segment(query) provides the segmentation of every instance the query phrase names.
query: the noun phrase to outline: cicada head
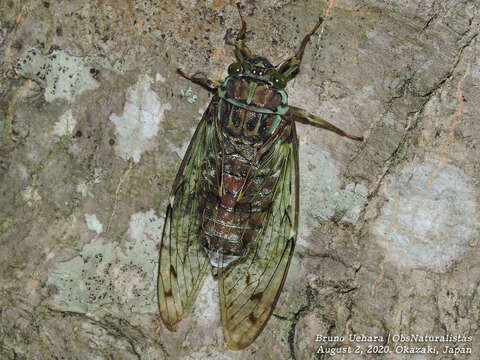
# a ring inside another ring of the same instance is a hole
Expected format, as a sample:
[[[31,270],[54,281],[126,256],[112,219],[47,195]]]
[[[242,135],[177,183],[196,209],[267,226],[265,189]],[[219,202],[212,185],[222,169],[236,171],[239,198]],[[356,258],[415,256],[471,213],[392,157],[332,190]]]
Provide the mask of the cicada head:
[[[229,76],[242,76],[261,81],[277,89],[282,89],[286,86],[287,82],[286,78],[276,70],[274,66],[265,58],[258,56],[254,56],[245,58],[231,64],[228,69]]]
[[[298,50],[295,54],[284,61],[277,67],[272,66],[266,59],[253,55],[251,51],[245,43],[246,27],[246,23],[242,13],[240,3],[236,3],[242,23],[242,27],[240,31],[237,35],[237,40],[235,44],[235,55],[238,61],[230,65],[229,70],[229,75],[239,74],[243,72],[250,75],[254,78],[258,78],[267,82],[277,89],[282,89],[286,86],[288,82],[296,76],[299,70],[302,60],[305,48],[311,37],[318,29],[323,22],[321,17],[318,22],[308,34],[304,38]]]

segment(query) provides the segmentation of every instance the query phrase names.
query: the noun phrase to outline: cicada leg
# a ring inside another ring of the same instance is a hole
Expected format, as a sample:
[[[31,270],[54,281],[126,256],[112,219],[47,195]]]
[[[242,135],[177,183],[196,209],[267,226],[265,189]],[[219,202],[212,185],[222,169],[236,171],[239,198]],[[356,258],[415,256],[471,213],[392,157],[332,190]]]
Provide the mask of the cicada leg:
[[[185,73],[180,69],[177,69],[177,72],[183,77],[201,86],[207,90],[213,93],[217,91],[217,85],[211,80],[202,75],[203,76],[199,76],[196,74],[192,76],[191,76]]]
[[[236,3],[237,7],[242,24],[242,25],[241,29],[237,35],[235,46],[235,53],[236,57],[239,61],[239,62],[243,63],[245,59],[249,58],[251,56],[251,52],[250,50],[244,42],[247,26],[241,10],[240,3]]]
[[[240,31],[237,35],[237,41],[239,40],[243,40],[245,37],[247,25],[245,20],[244,19],[240,3],[236,3],[236,5],[239,13],[240,19],[241,17],[242,26]]]
[[[352,135],[337,127],[325,120],[315,115],[309,113],[305,110],[294,106],[290,106],[288,111],[284,117],[292,121],[295,121],[306,124],[325,129],[333,132],[339,135],[355,140],[359,141],[363,141],[363,137],[359,136]]]
[[[298,73],[300,65],[301,64],[304,52],[306,46],[310,40],[311,36],[316,32],[323,22],[323,18],[320,18],[311,31],[304,37],[298,50],[294,56],[290,58],[285,61],[279,66],[278,71],[280,73],[285,77],[288,82],[290,80]]]

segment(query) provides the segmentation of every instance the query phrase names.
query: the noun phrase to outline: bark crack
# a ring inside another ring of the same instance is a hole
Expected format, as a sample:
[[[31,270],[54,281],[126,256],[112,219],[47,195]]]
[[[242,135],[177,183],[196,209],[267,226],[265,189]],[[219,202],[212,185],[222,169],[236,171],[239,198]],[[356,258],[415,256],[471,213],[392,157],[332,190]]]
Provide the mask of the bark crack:
[[[292,323],[288,333],[288,340],[290,352],[291,359],[296,360],[295,349],[295,340],[296,326],[299,320],[307,311],[311,309],[312,305],[312,300],[314,296],[312,288],[307,284],[306,294],[307,304],[301,306],[299,310],[293,315]]]
[[[418,96],[424,99],[418,109],[407,113],[407,123],[404,130],[403,135],[397,146],[389,157],[385,162],[385,169],[384,171],[377,181],[375,188],[370,197],[374,196],[377,192],[384,179],[390,172],[392,168],[402,160],[402,156],[398,157],[399,154],[404,153],[407,143],[408,134],[411,130],[416,128],[421,117],[427,105],[438,93],[442,89],[444,85],[452,79],[462,58],[465,49],[471,45],[479,33],[476,32],[462,45],[458,51],[454,61],[450,69],[445,76],[441,79],[426,93]]]

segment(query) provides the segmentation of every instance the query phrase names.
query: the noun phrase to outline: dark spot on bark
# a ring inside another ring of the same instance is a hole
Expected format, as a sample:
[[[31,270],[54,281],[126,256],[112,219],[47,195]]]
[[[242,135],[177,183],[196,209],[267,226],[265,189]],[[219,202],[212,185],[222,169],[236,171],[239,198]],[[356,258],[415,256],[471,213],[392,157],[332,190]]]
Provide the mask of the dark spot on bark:
[[[97,78],[98,74],[99,74],[99,70],[95,68],[90,68],[90,74],[91,74],[93,78]]]
[[[19,39],[17,40],[12,44],[12,48],[16,49],[17,50],[21,50],[23,46],[23,41]]]

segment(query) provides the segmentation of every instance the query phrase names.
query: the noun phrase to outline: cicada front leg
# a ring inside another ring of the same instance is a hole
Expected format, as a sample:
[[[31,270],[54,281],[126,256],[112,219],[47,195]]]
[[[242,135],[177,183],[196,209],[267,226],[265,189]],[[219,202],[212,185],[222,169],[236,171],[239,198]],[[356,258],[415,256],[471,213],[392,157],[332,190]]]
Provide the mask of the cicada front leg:
[[[236,57],[240,63],[244,63],[246,59],[250,58],[251,54],[250,50],[247,46],[245,42],[245,37],[247,26],[241,10],[240,3],[236,3],[238,11],[242,24],[241,29],[237,35],[235,46],[235,53]]]
[[[321,17],[311,31],[304,37],[298,50],[294,56],[288,59],[281,64],[278,69],[278,72],[283,75],[283,76],[287,82],[295,77],[299,70],[302,60],[305,48],[313,34],[316,32],[323,22],[324,21]]]
[[[209,79],[205,76],[204,75],[196,74],[191,76],[185,73],[180,69],[177,69],[177,73],[181,75],[183,77],[192,82],[201,86],[207,90],[212,93],[214,93],[217,91],[217,87],[216,83]]]
[[[235,46],[235,54],[240,63],[244,63],[245,60],[251,56],[251,52],[248,48],[244,41],[245,37],[246,31],[247,26],[245,21],[241,10],[240,3],[237,3],[237,7],[239,15],[241,19],[242,25],[241,29],[237,35]],[[204,75],[199,74],[189,75],[184,72],[180,69],[177,69],[177,72],[183,77],[201,86],[213,94],[217,91],[218,85],[217,83],[209,79]]]

